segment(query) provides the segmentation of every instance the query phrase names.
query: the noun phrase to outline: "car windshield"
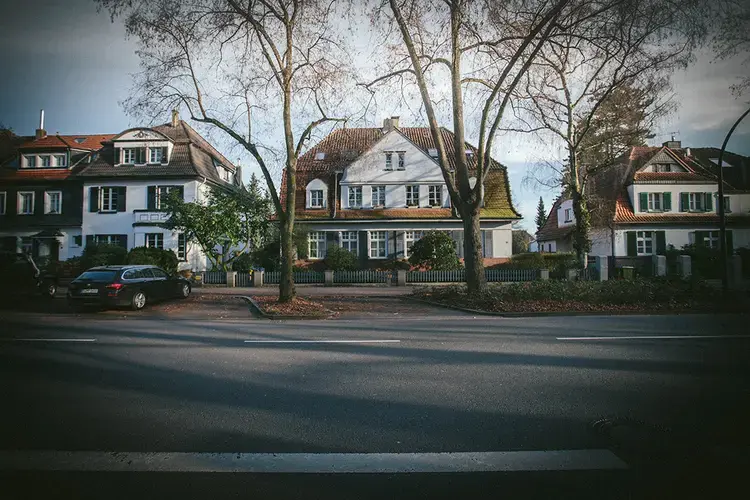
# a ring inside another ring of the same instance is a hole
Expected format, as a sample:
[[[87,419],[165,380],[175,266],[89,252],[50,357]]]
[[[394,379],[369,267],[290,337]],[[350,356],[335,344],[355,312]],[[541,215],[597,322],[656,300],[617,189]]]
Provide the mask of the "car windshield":
[[[116,272],[107,270],[96,270],[92,271],[87,271],[81,274],[77,279],[78,280],[106,281],[110,281],[114,279]]]

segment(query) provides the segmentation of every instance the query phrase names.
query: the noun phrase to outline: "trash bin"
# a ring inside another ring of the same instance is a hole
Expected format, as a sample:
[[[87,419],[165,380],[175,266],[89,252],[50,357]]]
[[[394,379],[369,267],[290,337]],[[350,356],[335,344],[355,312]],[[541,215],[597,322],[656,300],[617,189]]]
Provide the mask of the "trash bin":
[[[634,279],[635,273],[635,271],[634,266],[622,266],[620,269],[620,274],[621,278],[626,280],[630,280]]]

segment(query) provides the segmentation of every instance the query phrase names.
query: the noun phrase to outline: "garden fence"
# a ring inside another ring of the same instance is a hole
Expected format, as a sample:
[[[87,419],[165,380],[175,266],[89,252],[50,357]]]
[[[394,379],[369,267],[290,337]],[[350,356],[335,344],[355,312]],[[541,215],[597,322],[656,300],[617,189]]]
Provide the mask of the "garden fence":
[[[334,271],[333,276],[334,283],[346,284],[367,283],[389,283],[393,282],[396,275],[395,271],[358,270],[360,271]]]
[[[206,271],[201,273],[201,279],[202,283],[207,284],[227,284],[227,273],[223,271]]]

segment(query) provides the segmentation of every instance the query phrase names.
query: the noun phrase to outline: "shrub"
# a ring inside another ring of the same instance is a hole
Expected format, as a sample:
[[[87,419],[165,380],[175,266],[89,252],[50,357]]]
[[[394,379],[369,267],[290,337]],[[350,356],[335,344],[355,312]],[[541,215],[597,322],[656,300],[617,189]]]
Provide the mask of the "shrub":
[[[242,253],[233,259],[232,264],[232,270],[239,272],[248,272],[252,270],[254,262],[253,254],[249,253]]]
[[[84,271],[92,267],[110,265],[120,265],[126,263],[127,250],[119,245],[101,244],[88,244],[84,250],[81,259],[81,270]]]
[[[332,246],[327,249],[324,261],[327,269],[338,270],[355,270],[358,266],[356,254],[338,246]]]
[[[252,259],[255,265],[267,271],[275,271],[279,270],[280,264],[280,242],[274,241],[254,251],[252,255]]]
[[[422,267],[433,270],[456,270],[461,268],[461,264],[456,253],[453,239],[446,232],[430,231],[423,237],[412,245],[410,252],[409,261],[413,266]]]
[[[127,264],[155,265],[163,269],[170,274],[176,274],[179,262],[178,258],[174,251],[147,247],[135,247],[128,252],[125,260]]]

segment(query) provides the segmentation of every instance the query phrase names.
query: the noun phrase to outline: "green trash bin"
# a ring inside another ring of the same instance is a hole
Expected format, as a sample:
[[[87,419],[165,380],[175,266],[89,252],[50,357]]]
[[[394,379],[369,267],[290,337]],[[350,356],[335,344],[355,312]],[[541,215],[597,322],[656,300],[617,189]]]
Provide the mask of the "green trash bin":
[[[630,280],[634,279],[635,273],[635,268],[632,266],[622,266],[620,269],[620,274],[622,279],[629,280]]]

